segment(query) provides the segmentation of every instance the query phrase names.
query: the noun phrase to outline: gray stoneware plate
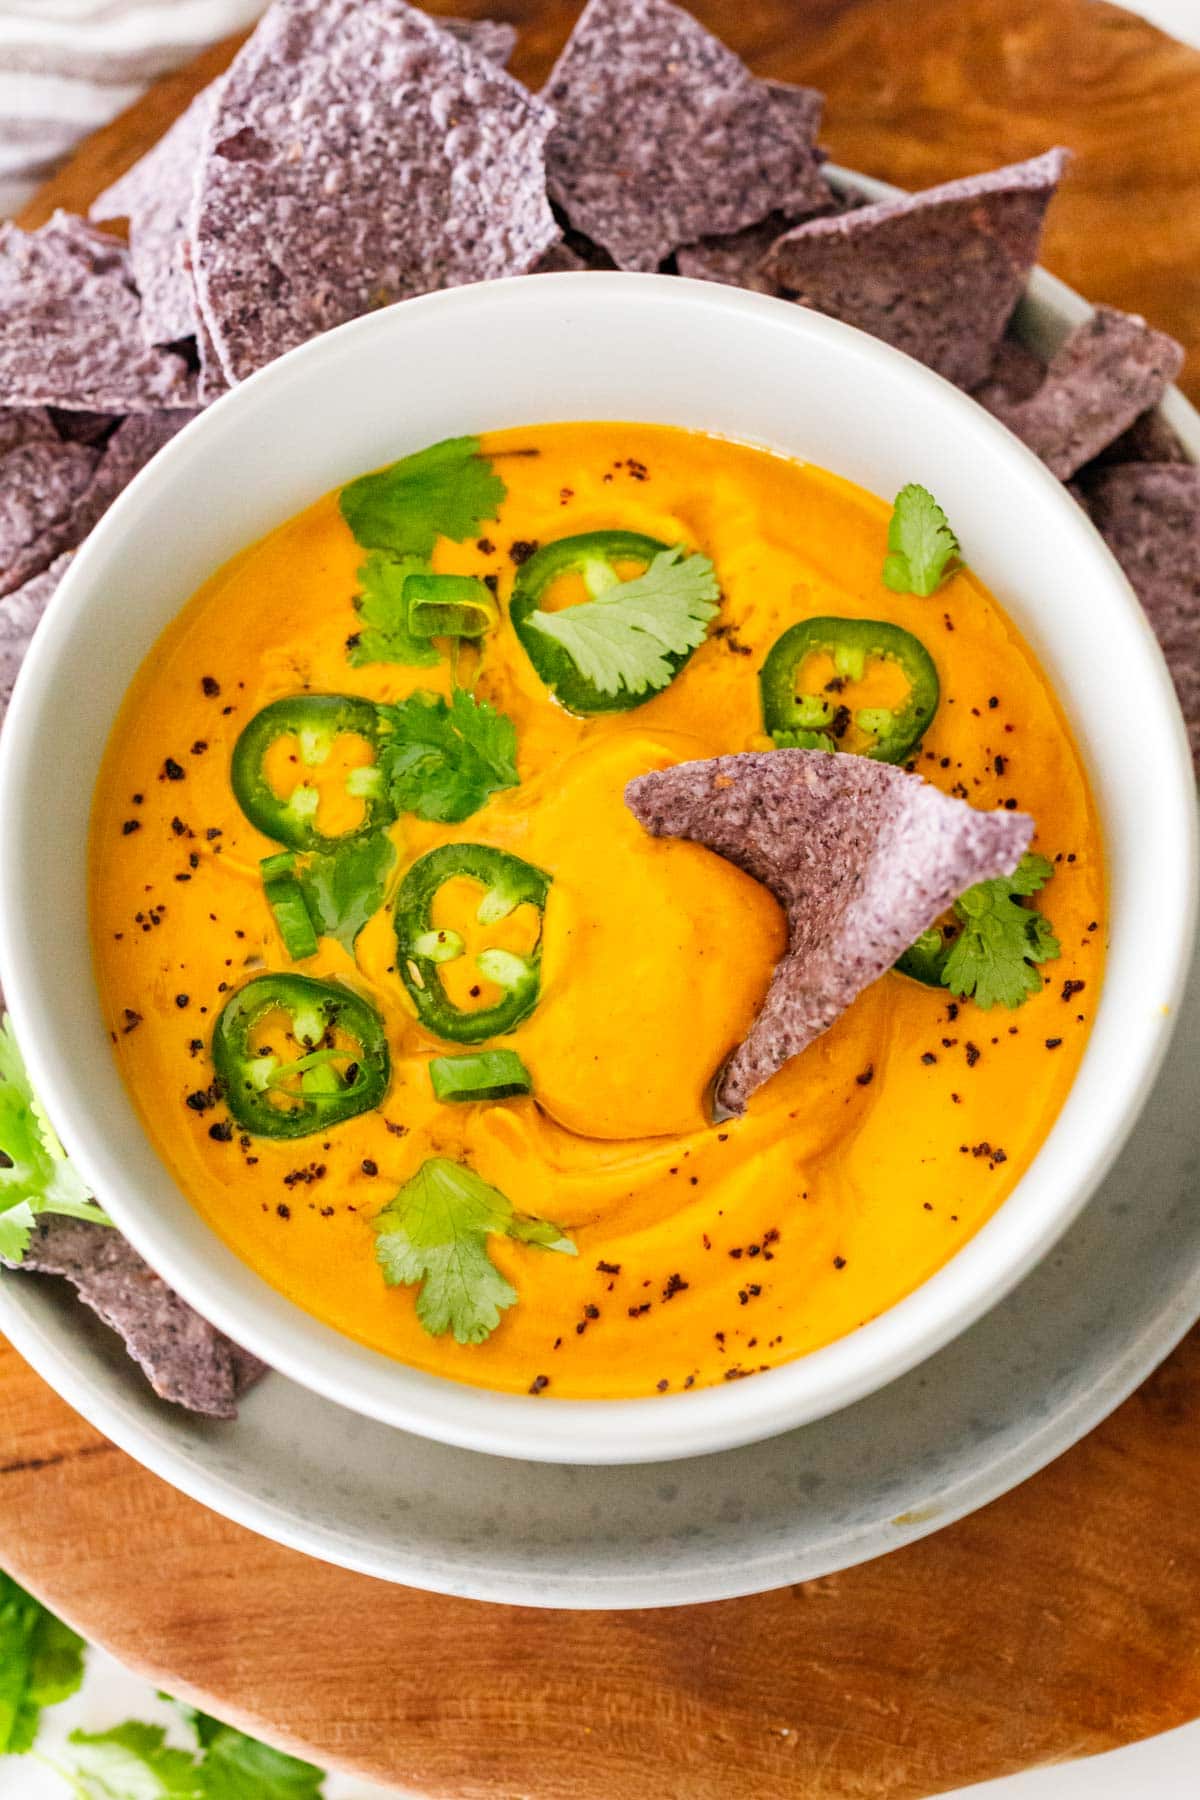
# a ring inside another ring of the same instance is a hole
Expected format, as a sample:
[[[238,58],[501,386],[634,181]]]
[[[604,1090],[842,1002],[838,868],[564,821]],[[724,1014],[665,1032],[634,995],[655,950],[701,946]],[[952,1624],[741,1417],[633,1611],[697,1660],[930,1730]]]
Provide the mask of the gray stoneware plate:
[[[554,1607],[605,1608],[694,1603],[762,1591],[840,1570],[927,1535],[1018,1485],[1093,1428],[1147,1376],[1200,1315],[1200,1117],[1193,1073],[1200,1064],[1200,956],[1196,957],[1170,1056],[1141,1120],[1106,1182],[1048,1259],[980,1323],[907,1377],[838,1414],[750,1448],[673,1464],[591,1468],[500,1460],[398,1434],[274,1376],[249,1397],[236,1424],[203,1424],[155,1400],[114,1339],[53,1286],[12,1274],[0,1276],[0,1329],[41,1375],[96,1428],[165,1480],[239,1524],[315,1557],[407,1585],[484,1600]],[[1020,316],[1023,336],[1045,353],[1089,310],[1068,288],[1039,272]],[[1163,409],[1194,458],[1200,462],[1200,416],[1174,391]],[[852,177],[872,197],[893,190]]]

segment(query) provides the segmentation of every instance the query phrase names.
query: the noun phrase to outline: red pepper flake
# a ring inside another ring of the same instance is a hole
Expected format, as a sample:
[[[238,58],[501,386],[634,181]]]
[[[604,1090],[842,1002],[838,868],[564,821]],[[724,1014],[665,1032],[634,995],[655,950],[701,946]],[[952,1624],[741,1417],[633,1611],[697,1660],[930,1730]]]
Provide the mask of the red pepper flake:
[[[1086,986],[1086,981],[1082,980],[1069,979],[1064,982],[1060,995],[1061,1001],[1068,1002],[1078,993],[1084,990]]]
[[[141,824],[140,820],[131,818],[124,821],[122,825],[122,835],[127,836],[132,834],[141,828]]]
[[[1006,773],[1007,759],[1003,754],[995,754],[993,761],[993,765],[994,771],[997,776],[1002,776]]]
[[[833,1259],[833,1267],[839,1271],[843,1270],[847,1265],[846,1259],[840,1255],[836,1255]]]
[[[993,695],[988,698],[988,708],[995,710],[1000,704],[998,696]]]
[[[123,1011],[123,1018],[122,1033],[126,1035],[138,1027],[142,1022],[143,1015],[133,1009],[126,1007]]]
[[[661,1393],[667,1391],[669,1386],[669,1382],[665,1377],[656,1382],[656,1391]]]
[[[651,1302],[646,1302],[636,1306],[630,1306],[627,1311],[629,1318],[636,1318],[649,1312],[651,1308]]]
[[[377,1176],[379,1172],[377,1163],[371,1158],[363,1158],[360,1166],[363,1174],[369,1177],[373,1177]]]
[[[209,1128],[208,1134],[211,1139],[218,1142],[231,1142],[233,1137],[233,1127],[229,1120],[214,1122]]]
[[[684,1280],[679,1272],[674,1272],[669,1277],[662,1293],[662,1298],[664,1302],[669,1300],[688,1288],[689,1284]]]
[[[976,1044],[971,1041],[967,1041],[965,1048],[965,1056],[968,1067],[974,1067],[981,1058],[982,1053]]]
[[[621,1274],[621,1265],[617,1264],[601,1261],[596,1264],[597,1271],[603,1274],[615,1276]]]
[[[1062,1037],[1054,1037],[1045,1039],[1045,1046],[1047,1050],[1052,1050],[1056,1049],[1062,1045],[1063,1041]]]
[[[177,993],[175,996],[175,1003],[178,1009],[185,1009],[189,1003],[189,995],[186,993]]]
[[[202,739],[197,739],[192,744],[190,748],[190,753],[194,756],[198,756],[204,754],[207,750],[209,746],[207,741]]]
[[[596,1305],[589,1303],[584,1307],[585,1317],[590,1321],[594,1321],[599,1319],[601,1315],[600,1310]]]
[[[286,1203],[277,1203],[276,1210],[277,1216],[286,1221],[291,1219],[291,1212],[290,1208]]]
[[[550,1377],[544,1374],[538,1374],[531,1383],[528,1391],[532,1395],[538,1395],[545,1391],[550,1385]]]
[[[509,555],[514,565],[520,567],[534,555],[538,548],[538,540],[523,540],[519,539],[510,544]]]
[[[487,556],[494,554],[495,546],[491,540],[486,537],[481,537],[477,542],[476,547],[482,555]]]
[[[921,1055],[920,1061],[923,1065],[928,1066],[935,1064],[938,1060],[935,1053],[928,1051]]]
[[[185,770],[176,760],[169,756],[164,761],[162,772],[160,778],[175,782],[185,779]]]
[[[863,1087],[869,1086],[873,1080],[875,1072],[873,1063],[871,1063],[861,1072],[855,1078],[856,1084]]]
[[[203,693],[210,698],[218,696],[221,691],[219,682],[210,675],[206,675],[201,678],[201,685]]]

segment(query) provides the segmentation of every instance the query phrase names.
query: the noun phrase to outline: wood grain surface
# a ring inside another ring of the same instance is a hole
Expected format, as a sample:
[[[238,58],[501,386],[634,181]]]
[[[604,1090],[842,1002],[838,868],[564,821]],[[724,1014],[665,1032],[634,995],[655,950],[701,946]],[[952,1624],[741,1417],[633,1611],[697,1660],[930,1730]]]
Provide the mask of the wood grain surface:
[[[712,1800],[914,1800],[1002,1773],[1111,1748],[1200,1714],[1200,1338],[1194,1335],[1109,1422],[1020,1490],[932,1538],[842,1575],[752,1599],[676,1611],[596,1615],[482,1606],[395,1588],[305,1560],[223,1521],[150,1476],[85,1425],[5,1346],[0,1346],[0,1560],[83,1630],[160,1684],[313,1756],[442,1800]],[[811,82],[829,94],[825,141],[839,161],[914,188],[1065,143],[1077,159],[1053,212],[1044,261],[1091,297],[1143,312],[1181,338],[1192,354],[1185,386],[1200,395],[1200,56],[1097,0],[699,0],[694,8],[762,73]],[[59,204],[79,210],[147,146],[233,52],[221,45],[92,139],[25,215],[33,224]],[[536,84],[549,66],[577,8],[550,0],[455,1],[443,9],[505,15],[523,28],[515,72]]]

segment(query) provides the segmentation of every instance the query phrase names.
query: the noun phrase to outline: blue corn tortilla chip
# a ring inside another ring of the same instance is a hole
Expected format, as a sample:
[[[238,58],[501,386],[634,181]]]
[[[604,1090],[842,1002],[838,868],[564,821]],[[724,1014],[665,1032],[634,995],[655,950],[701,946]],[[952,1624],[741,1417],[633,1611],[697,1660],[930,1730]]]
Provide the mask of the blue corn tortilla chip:
[[[71,560],[71,555],[67,553],[0,601],[0,724],[3,721],[18,673],[35,631],[56,588]]]
[[[545,195],[544,145],[553,115],[512,78],[401,0],[277,0],[226,75],[206,138],[190,235],[193,270],[201,311],[227,379],[235,381],[322,331],[390,302],[440,288],[529,271],[559,234]]]
[[[1091,318],[1073,330],[1052,358],[1038,387],[1029,395],[1017,398],[1004,388],[978,396],[990,410],[1032,449],[1060,480],[1067,481],[1149,409],[1155,407],[1183,364],[1183,349],[1173,338],[1151,329],[1141,317],[1098,306]]]
[[[46,405],[79,410],[133,413],[194,404],[194,380],[183,357],[146,345],[141,329],[141,310],[125,245],[61,211],[35,233],[25,233],[12,224],[0,226],[0,392],[9,406]]]
[[[550,192],[573,226],[605,249],[621,269],[652,271],[682,245],[737,232],[777,210],[795,218],[832,203],[814,146],[822,103],[815,91],[756,79],[734,53],[668,0],[589,0],[543,91],[559,120],[546,146]]]
[[[0,595],[10,593],[46,567],[56,553],[53,547],[56,536],[71,518],[91,480],[101,452],[93,447],[61,439],[44,409],[0,414]]]
[[[141,326],[148,343],[165,346],[193,336],[200,340],[208,335],[200,322],[187,249],[188,224],[207,122],[216,103],[223,76],[203,90],[152,149],[95,200],[88,213],[94,223],[127,219],[132,270],[142,301]],[[440,27],[490,61],[503,67],[516,45],[517,33],[510,24],[492,20],[440,19]],[[201,340],[201,400],[215,398],[228,384],[212,367]]]
[[[1078,486],[1093,520],[1126,573],[1158,637],[1173,678],[1187,728],[1198,773],[1200,769],[1200,467],[1171,463],[1142,463],[1107,467],[1089,473]]]
[[[585,271],[590,267],[585,258],[568,245],[564,240],[550,246],[539,258],[530,273],[570,272]]]
[[[1184,445],[1160,409],[1156,407],[1143,413],[1102,451],[1090,467],[1137,463],[1166,463],[1189,464],[1191,459]]]
[[[1015,405],[1032,397],[1045,379],[1047,365],[1038,355],[1016,337],[1007,334],[997,345],[987,377],[981,385],[971,390],[974,398],[991,411]]]
[[[1011,873],[1032,838],[1033,820],[1015,812],[980,812],[897,767],[846,754],[787,749],[690,762],[635,778],[626,788],[626,804],[653,835],[685,838],[715,851],[768,887],[788,914],[789,948],[776,967],[765,1002],[747,1038],[731,1055],[716,1081],[715,1108],[724,1116],[740,1115],[754,1091],[812,1042],[936,920],[958,895],[977,882]]]
[[[127,1351],[161,1398],[203,1416],[227,1420],[236,1418],[239,1399],[267,1372],[266,1366],[205,1321],[158,1276],[119,1233],[106,1226],[59,1216],[46,1216],[36,1224],[20,1271],[63,1278],[74,1287],[80,1300],[121,1337]]]
[[[773,295],[781,293],[776,281],[761,272],[762,262],[780,236],[803,219],[775,211],[762,221],[737,233],[722,237],[708,237],[680,248],[675,258],[677,271],[682,276],[738,286]],[[810,217],[850,212],[868,204],[864,196],[852,189],[835,192],[829,189],[827,204],[804,215]]]
[[[220,78],[199,94],[156,145],[95,200],[88,214],[93,222],[128,219],[131,269],[143,303],[140,322],[144,338],[151,345],[168,345],[196,334],[196,300],[185,257],[187,228],[205,129],[220,86]]]
[[[779,212],[772,212],[763,221],[726,236],[710,236],[680,247],[676,255],[676,268],[680,276],[737,286],[768,294],[776,294],[780,291],[775,281],[760,272],[760,266],[768,251],[792,223]]]
[[[995,352],[1037,257],[1045,213],[1068,159],[1067,151],[1054,150],[1030,161],[796,226],[777,241],[761,264],[761,274],[800,302],[858,327],[904,351],[964,388],[975,388],[987,379]]]
[[[117,497],[152,456],[196,414],[191,410],[133,414],[118,425],[101,450],[56,439],[53,447],[39,442],[10,457],[0,458],[0,481],[6,485],[6,496],[0,500],[0,595],[22,584],[62,554],[78,547]],[[49,469],[61,469],[60,475],[44,484],[40,504],[19,505],[15,483],[16,464],[27,470],[29,457],[44,450],[50,454]],[[69,465],[60,463],[67,455],[73,459]]]

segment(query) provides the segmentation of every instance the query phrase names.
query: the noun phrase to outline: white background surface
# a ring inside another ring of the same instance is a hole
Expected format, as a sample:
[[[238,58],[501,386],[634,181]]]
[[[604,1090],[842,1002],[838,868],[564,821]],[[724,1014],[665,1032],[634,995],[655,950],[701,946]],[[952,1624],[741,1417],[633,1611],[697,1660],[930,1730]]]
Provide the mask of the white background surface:
[[[1096,1759],[972,1787],[946,1800],[987,1800],[1196,1800],[1200,1790],[1200,1727],[1200,1722],[1164,1736]],[[53,1756],[55,1747],[76,1724],[97,1731],[133,1716],[167,1725],[178,1744],[189,1742],[171,1708],[157,1699],[152,1687],[121,1669],[105,1652],[92,1651],[84,1690],[75,1700],[47,1714],[42,1746]],[[68,1791],[61,1782],[26,1759],[7,1759],[0,1764],[0,1800],[62,1800]],[[1126,0],[1131,7],[1182,38],[1200,45],[1200,0]],[[327,1784],[327,1800],[371,1800],[386,1793],[380,1787],[332,1776]]]

